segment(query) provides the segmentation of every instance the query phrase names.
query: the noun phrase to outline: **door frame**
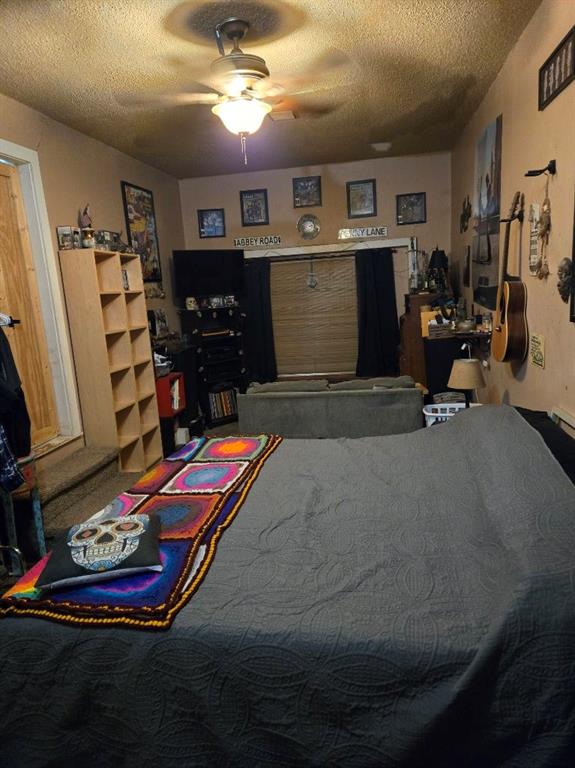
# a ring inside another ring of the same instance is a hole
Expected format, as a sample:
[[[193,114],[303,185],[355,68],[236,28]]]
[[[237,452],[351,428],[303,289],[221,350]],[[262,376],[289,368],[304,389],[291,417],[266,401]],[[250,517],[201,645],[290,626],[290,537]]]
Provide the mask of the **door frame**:
[[[42,314],[47,342],[49,360],[53,381],[60,436],[72,438],[82,435],[82,424],[76,385],[73,358],[67,330],[67,318],[53,243],[41,175],[39,157],[36,151],[5,140],[0,139],[0,159],[5,159],[14,165],[18,171],[38,285]]]

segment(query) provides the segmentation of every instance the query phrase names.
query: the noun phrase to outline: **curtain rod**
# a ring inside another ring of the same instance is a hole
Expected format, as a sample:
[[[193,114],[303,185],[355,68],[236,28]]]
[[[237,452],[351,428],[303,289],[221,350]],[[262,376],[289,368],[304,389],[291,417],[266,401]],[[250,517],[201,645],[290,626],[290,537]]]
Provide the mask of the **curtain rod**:
[[[268,257],[271,263],[292,263],[304,261],[318,261],[326,259],[349,259],[355,257],[357,251],[348,251],[346,252],[327,253],[292,255],[294,256],[284,255],[273,255]]]
[[[300,246],[263,250],[251,249],[244,249],[244,255],[246,259],[297,256],[310,256],[310,254],[330,254],[355,252],[363,249],[396,248],[405,248],[412,252],[417,250],[417,237],[405,237],[403,238],[394,238],[352,241],[343,243],[309,246]]]

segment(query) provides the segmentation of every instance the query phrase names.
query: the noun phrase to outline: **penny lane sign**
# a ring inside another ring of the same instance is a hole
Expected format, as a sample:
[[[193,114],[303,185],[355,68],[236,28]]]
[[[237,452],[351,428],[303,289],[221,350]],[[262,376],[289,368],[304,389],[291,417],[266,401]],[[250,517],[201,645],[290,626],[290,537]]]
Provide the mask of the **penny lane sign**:
[[[269,235],[267,236],[234,238],[233,243],[234,247],[245,248],[251,248],[260,246],[273,246],[281,244],[281,236],[277,235]]]
[[[344,240],[357,238],[386,237],[388,233],[388,229],[387,226],[373,226],[369,227],[360,227],[340,229],[338,233],[338,240]]]

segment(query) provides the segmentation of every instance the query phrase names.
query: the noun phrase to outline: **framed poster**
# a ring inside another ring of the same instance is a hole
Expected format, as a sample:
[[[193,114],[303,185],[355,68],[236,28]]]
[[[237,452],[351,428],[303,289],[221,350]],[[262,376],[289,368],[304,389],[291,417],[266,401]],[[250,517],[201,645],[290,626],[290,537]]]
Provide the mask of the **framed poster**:
[[[539,70],[538,105],[539,111],[544,110],[575,78],[575,26],[573,26]]]
[[[414,193],[396,195],[396,224],[399,225],[426,223],[426,192]]]
[[[321,185],[321,176],[309,176],[305,177],[297,177],[292,179],[293,189],[293,208],[322,206]]]
[[[500,115],[486,127],[477,140],[475,155],[474,185],[472,211],[473,236],[472,241],[472,273],[473,301],[491,310],[495,310],[499,273],[500,192],[501,186],[502,127],[502,116]]]
[[[368,180],[351,181],[346,183],[347,196],[348,218],[357,218],[372,217],[377,215],[376,192],[376,179],[366,179]]]
[[[140,257],[144,282],[156,282],[162,279],[155,211],[152,192],[134,185],[123,180],[121,183],[128,242]]]
[[[225,216],[224,209],[221,208],[217,209],[198,209],[198,225],[200,238],[212,238],[225,237]]]
[[[267,189],[250,190],[240,191],[240,202],[241,208],[242,226],[248,226],[269,225],[269,219]]]

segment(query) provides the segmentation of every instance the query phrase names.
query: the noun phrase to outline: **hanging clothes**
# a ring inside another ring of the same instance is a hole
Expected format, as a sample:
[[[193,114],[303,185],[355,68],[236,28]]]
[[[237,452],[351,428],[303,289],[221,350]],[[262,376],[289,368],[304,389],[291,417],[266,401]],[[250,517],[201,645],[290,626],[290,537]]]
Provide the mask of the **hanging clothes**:
[[[31,441],[30,420],[19,376],[8,340],[0,326],[0,424],[4,430],[7,443],[12,453],[17,457],[27,456],[31,450]]]
[[[0,424],[0,486],[4,491],[11,492],[15,490],[26,481],[18,467],[9,445],[4,428]]]

